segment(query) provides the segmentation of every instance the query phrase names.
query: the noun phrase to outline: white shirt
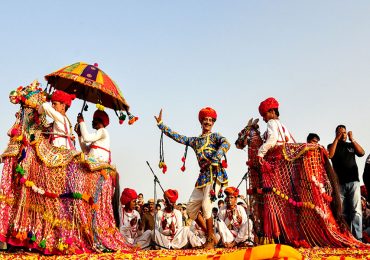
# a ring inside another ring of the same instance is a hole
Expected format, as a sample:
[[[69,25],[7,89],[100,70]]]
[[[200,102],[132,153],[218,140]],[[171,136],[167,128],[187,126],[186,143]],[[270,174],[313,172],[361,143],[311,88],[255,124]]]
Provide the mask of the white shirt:
[[[140,215],[138,211],[134,210],[130,213],[123,210],[125,209],[121,208],[120,211],[120,232],[130,244],[133,244],[136,237],[138,237],[138,226],[140,218]]]
[[[102,128],[98,129],[95,133],[88,133],[86,123],[84,122],[79,123],[81,133],[81,137],[79,137],[80,144],[81,148],[84,152],[88,152],[89,156],[93,157],[97,160],[103,162],[110,162],[110,148],[110,137],[108,132],[106,128]],[[91,145],[97,146],[102,148],[92,148]]]
[[[245,207],[239,206],[241,205],[236,205],[236,207],[232,213],[232,211],[227,209],[227,206],[223,206],[218,214],[219,219],[225,223],[225,224],[235,237],[236,237],[242,225],[246,224],[248,220],[248,217],[244,208]],[[241,221],[238,220],[240,219]]]
[[[50,103],[43,103],[39,108],[38,112],[40,113],[44,113],[48,116],[54,120],[53,125],[51,137],[51,144],[57,147],[63,147],[69,149],[71,149],[67,136],[72,136],[71,125],[67,117],[62,115],[62,114],[55,110]]]
[[[175,209],[173,211],[169,213],[162,210],[158,211],[156,217],[156,226],[157,228],[162,234],[167,235],[171,235],[170,225],[173,223],[175,228],[175,235],[177,231],[177,230],[183,227],[182,216],[181,212],[179,210]],[[163,229],[162,224],[162,223],[165,219],[167,223]]]
[[[293,138],[287,128],[281,123],[279,119],[270,119],[267,123],[267,130],[264,135],[265,139],[265,141],[259,149],[257,155],[260,157],[264,157],[267,152],[276,145],[281,145],[286,142],[287,143],[293,143],[295,142]]]

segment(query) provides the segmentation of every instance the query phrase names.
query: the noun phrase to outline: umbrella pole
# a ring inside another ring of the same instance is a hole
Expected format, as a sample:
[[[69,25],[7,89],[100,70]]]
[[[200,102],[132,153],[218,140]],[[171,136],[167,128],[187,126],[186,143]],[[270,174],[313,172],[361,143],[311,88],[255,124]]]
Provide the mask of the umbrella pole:
[[[86,101],[85,99],[81,110],[80,115],[82,115],[85,107],[86,105]]]

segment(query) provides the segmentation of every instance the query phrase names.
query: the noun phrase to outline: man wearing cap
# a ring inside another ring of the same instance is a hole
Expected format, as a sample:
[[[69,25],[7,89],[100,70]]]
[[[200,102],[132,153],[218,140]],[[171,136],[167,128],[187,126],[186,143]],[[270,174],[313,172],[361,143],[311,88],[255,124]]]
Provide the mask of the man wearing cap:
[[[247,245],[253,245],[254,236],[253,231],[253,222],[249,219],[243,206],[237,205],[237,199],[239,194],[239,190],[234,187],[229,187],[224,190],[226,197],[226,205],[221,208],[218,215],[219,219],[217,222],[218,228],[221,238],[222,244],[227,248],[234,247],[240,245],[244,246]]]
[[[37,109],[40,114],[44,113],[48,116],[54,120],[52,124],[52,131],[50,134],[50,140],[51,144],[57,147],[69,149],[75,149],[73,142],[74,138],[72,132],[72,125],[66,115],[66,112],[71,105],[73,99],[75,99],[75,95],[71,95],[63,91],[57,90],[52,93],[51,100],[52,104],[51,105],[47,102],[44,103]]]
[[[142,234],[142,224],[139,212],[135,210],[137,202],[137,194],[135,190],[129,188],[125,188],[122,193],[120,199],[121,203],[120,218],[120,232],[124,237],[127,243],[133,246],[139,246],[142,248],[148,247],[150,243],[151,239],[151,230],[147,231]]]
[[[202,128],[202,132],[200,136],[196,137],[188,137],[179,134],[173,131],[167,126],[162,123],[162,109],[157,117],[155,116],[159,129],[166,135],[172,139],[180,143],[190,147],[195,151],[200,168],[200,172],[194,189],[187,205],[187,211],[190,218],[196,221],[201,228],[207,233],[207,241],[205,245],[205,249],[209,249],[214,248],[215,238],[213,230],[212,207],[212,203],[223,185],[227,185],[228,181],[228,177],[225,169],[227,164],[220,161],[229,149],[230,145],[226,138],[217,133],[212,133],[212,128],[217,118],[217,114],[215,110],[209,107],[200,110],[198,118]],[[197,213],[203,209],[203,216]]]
[[[152,232],[156,243],[160,246],[169,249],[180,249],[184,247],[188,244],[188,239],[190,230],[189,227],[183,226],[182,215],[180,211],[175,208],[175,204],[177,200],[178,196],[177,190],[169,189],[164,192],[165,204],[165,208],[162,210],[157,212],[156,217],[156,230]]]
[[[111,163],[110,138],[109,134],[106,128],[109,124],[109,117],[105,111],[100,110],[96,110],[93,115],[92,126],[97,131],[94,133],[90,133],[87,131],[87,127],[83,117],[81,114],[77,117],[77,121],[79,125],[79,131],[77,130],[78,135],[81,148],[83,152],[88,153],[88,156],[94,158],[100,162],[104,162]]]
[[[258,156],[260,164],[263,164],[263,159],[267,152],[271,149],[277,145],[281,145],[285,143],[291,143],[295,142],[295,141],[291,134],[286,127],[280,122],[279,117],[279,104],[277,100],[272,97],[267,98],[267,99],[260,103],[259,112],[263,119],[267,124],[267,130],[264,134],[263,138],[264,142],[260,148],[259,148],[257,156]]]

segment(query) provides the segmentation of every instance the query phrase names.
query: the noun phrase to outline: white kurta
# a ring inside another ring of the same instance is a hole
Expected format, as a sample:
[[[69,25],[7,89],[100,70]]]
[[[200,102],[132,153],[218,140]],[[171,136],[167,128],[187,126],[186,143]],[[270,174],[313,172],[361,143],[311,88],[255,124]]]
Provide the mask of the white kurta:
[[[142,234],[142,232],[139,228],[139,222],[141,218],[139,212],[135,210],[131,212],[127,212],[120,208],[120,232],[124,237],[127,243],[133,246],[138,246],[142,248],[144,248],[148,247],[151,241],[151,231],[147,231]]]
[[[268,150],[272,148],[277,145],[281,145],[285,142],[289,143],[293,143],[294,139],[286,127],[281,123],[279,119],[270,119],[267,123],[267,130],[264,135],[265,142],[261,146],[258,151],[258,156],[263,158],[268,151]]]
[[[161,246],[170,249],[170,248],[175,249],[180,249],[184,247],[188,244],[190,228],[187,226],[183,226],[182,219],[182,215],[180,211],[176,209],[169,213],[161,210],[157,212],[156,219],[156,230],[152,231],[156,243]],[[163,223],[167,223],[164,227]]]
[[[81,137],[79,137],[80,145],[82,150],[86,153],[88,153],[88,157],[92,157],[101,162],[106,162],[110,163],[110,137],[108,132],[106,128],[102,128],[98,129],[95,133],[90,133],[87,131],[87,127],[85,122],[79,123],[81,133]],[[92,147],[97,146],[94,148]]]
[[[222,207],[218,215],[219,219],[217,222],[219,232],[223,243],[230,243],[234,241],[238,243],[246,241],[248,238],[253,241],[254,240],[253,227],[253,223],[251,219],[249,219],[245,211],[244,207],[240,206],[241,205],[236,205],[235,211],[228,210],[226,206]]]
[[[70,142],[69,142],[67,137],[72,137],[72,127],[67,117],[58,112],[54,109],[50,103],[43,103],[39,108],[38,112],[41,113],[39,114],[44,113],[48,116],[54,120],[53,125],[51,137],[51,142],[53,146],[64,148],[71,149]]]

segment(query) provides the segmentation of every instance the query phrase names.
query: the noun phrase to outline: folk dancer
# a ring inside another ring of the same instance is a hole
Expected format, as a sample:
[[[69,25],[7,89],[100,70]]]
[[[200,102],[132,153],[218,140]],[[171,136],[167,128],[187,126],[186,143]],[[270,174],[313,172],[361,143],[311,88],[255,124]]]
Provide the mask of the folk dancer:
[[[170,189],[165,191],[164,195],[165,201],[165,208],[162,210],[157,212],[156,217],[156,229],[152,231],[154,238],[155,242],[160,246],[169,249],[179,249],[183,248],[188,244],[188,240],[190,229],[188,226],[183,226],[182,218],[182,214],[179,210],[175,209],[175,204],[177,200],[178,196],[177,190]]]
[[[221,189],[221,185],[227,185],[228,181],[226,170],[225,172],[226,164],[222,164],[221,160],[229,149],[230,145],[226,138],[217,133],[212,133],[212,128],[217,118],[217,114],[215,110],[207,106],[199,111],[198,119],[202,127],[202,134],[198,137],[188,137],[179,134],[173,131],[167,126],[162,123],[162,109],[156,119],[159,128],[166,135],[172,139],[180,143],[190,147],[195,151],[200,168],[200,172],[194,189],[187,205],[187,211],[190,218],[196,221],[201,228],[206,231],[207,241],[205,245],[205,249],[214,248],[215,242],[212,214],[212,201]],[[203,216],[197,213],[202,209],[203,211]]]
[[[74,137],[72,133],[72,126],[69,120],[66,115],[66,113],[72,102],[75,98],[75,95],[71,95],[63,91],[57,90],[53,92],[51,99],[52,105],[47,102],[44,103],[37,109],[40,114],[44,113],[48,116],[54,120],[52,124],[52,129],[50,135],[50,140],[51,144],[57,147],[68,149],[75,149],[73,142],[74,141]]]
[[[87,127],[82,115],[77,116],[78,127],[76,131],[78,135],[81,148],[84,153],[87,153],[89,158],[93,158],[101,162],[111,163],[110,138],[108,130],[106,128],[109,124],[109,117],[105,111],[97,110],[93,114],[92,127],[97,131],[94,133],[90,133],[87,131]]]
[[[137,202],[137,194],[135,190],[129,188],[125,188],[122,193],[120,200],[121,204],[120,217],[120,233],[125,237],[126,243],[132,246],[136,246],[138,247],[145,248],[149,246],[151,239],[151,230],[142,233],[142,223],[141,218],[139,212],[135,210]]]
[[[251,219],[247,216],[245,208],[241,205],[237,205],[237,199],[239,194],[239,190],[234,187],[227,187],[224,192],[226,195],[226,205],[221,208],[218,214],[219,219],[217,222],[218,228],[221,238],[222,244],[227,248],[235,247],[239,245],[246,246],[252,246],[254,240],[253,227],[253,223]]]

